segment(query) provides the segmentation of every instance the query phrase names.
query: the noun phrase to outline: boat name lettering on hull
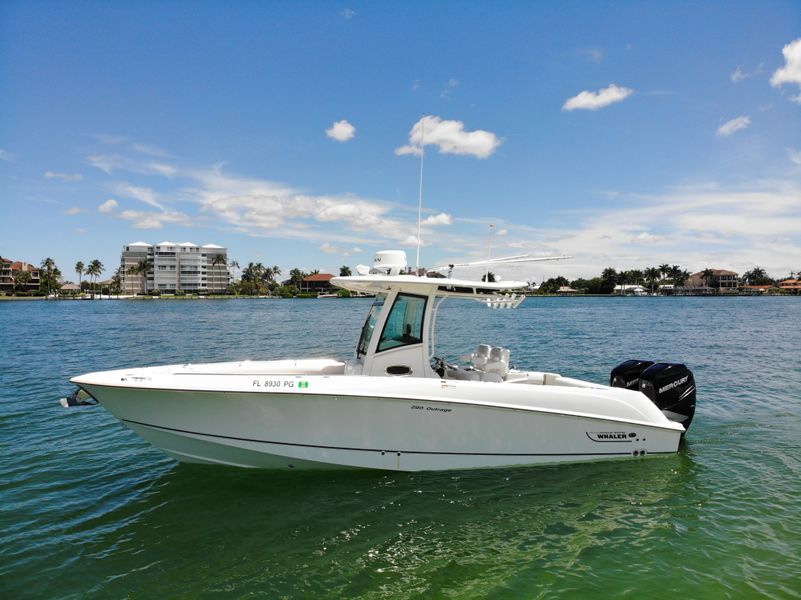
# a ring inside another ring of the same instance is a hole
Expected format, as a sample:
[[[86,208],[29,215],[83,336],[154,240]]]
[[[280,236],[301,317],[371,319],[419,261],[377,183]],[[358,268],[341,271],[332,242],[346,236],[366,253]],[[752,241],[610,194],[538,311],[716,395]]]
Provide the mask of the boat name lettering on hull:
[[[585,432],[587,436],[590,439],[595,442],[631,442],[636,437],[636,433],[632,433],[617,431],[612,431],[608,432]]]
[[[452,412],[452,408],[446,408],[426,406],[416,405],[412,405],[410,410],[418,410],[422,411],[444,413],[448,413]]]
[[[253,380],[252,387],[265,388],[295,388],[295,381],[291,380],[270,380],[266,379],[264,380]],[[305,381],[300,383],[306,383],[306,385],[301,385],[298,387],[308,387],[308,385]]]

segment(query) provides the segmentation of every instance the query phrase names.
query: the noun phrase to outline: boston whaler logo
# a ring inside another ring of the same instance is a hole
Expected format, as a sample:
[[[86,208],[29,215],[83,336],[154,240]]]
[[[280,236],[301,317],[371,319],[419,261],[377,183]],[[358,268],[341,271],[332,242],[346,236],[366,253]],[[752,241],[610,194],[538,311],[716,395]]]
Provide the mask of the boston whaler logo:
[[[687,375],[658,389],[658,393],[661,394],[666,391],[670,390],[677,386],[684,384],[689,378],[689,375]]]
[[[630,442],[638,435],[635,433],[616,431],[607,432],[585,432],[588,438],[595,442]]]

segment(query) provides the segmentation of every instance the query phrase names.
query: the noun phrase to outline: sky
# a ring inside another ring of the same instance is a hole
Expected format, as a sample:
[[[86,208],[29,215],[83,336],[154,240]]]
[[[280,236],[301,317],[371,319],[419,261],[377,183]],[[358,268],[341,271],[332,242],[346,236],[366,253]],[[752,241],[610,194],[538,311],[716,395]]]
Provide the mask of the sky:
[[[112,275],[125,243],[165,241],[223,245],[241,266],[251,262],[336,273],[341,265],[371,264],[376,250],[401,249],[416,263],[421,147],[424,151],[420,264],[431,266],[510,255],[571,255],[570,261],[519,264],[496,269],[501,277],[539,281],[560,274],[570,278],[596,276],[603,268],[634,269],[668,263],[688,269],[725,268],[741,273],[758,265],[777,278],[801,270],[801,2],[378,2],[80,2],[5,0],[0,9],[0,256],[35,263],[52,256],[68,280],[77,280],[73,265],[98,258]]]

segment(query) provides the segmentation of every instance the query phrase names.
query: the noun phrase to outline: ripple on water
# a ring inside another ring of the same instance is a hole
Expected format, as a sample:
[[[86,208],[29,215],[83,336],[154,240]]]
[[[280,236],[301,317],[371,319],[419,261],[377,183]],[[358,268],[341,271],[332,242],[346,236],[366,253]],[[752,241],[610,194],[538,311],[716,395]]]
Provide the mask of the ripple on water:
[[[693,368],[699,388],[698,413],[684,449],[676,456],[558,467],[436,474],[374,473],[270,473],[181,465],[157,452],[100,409],[62,411],[54,401],[69,391],[68,377],[82,372],[138,365],[295,356],[348,356],[370,302],[266,301],[0,303],[4,327],[0,379],[0,585],[5,597],[137,597],[213,594],[276,597],[436,597],[527,598],[641,595],[652,597],[798,597],[801,586],[801,454],[799,450],[801,369],[799,337],[785,335],[801,310],[798,298],[730,299],[573,299],[529,299],[516,311],[489,311],[470,303],[445,303],[439,328],[443,355],[454,357],[469,352],[479,341],[509,346],[515,364],[605,381],[612,366],[629,357],[681,360]]]

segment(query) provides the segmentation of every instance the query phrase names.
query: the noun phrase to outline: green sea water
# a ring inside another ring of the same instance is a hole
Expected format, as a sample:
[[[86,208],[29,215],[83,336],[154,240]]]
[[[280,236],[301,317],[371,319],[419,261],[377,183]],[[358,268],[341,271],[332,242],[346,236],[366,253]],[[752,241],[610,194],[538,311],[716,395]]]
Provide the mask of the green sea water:
[[[529,298],[515,311],[492,311],[471,302],[448,301],[441,310],[438,336],[447,357],[469,353],[479,341],[508,346],[515,365],[605,382],[613,365],[630,358],[682,361],[695,372],[699,408],[683,449],[675,456],[531,468],[419,474],[386,472],[265,472],[178,464],[152,448],[100,408],[62,409],[56,400],[71,390],[68,377],[89,371],[139,365],[308,356],[346,357],[352,352],[369,300],[262,300],[39,302],[0,303],[0,598],[614,598],[800,598],[801,586],[801,298],[789,298]]]

